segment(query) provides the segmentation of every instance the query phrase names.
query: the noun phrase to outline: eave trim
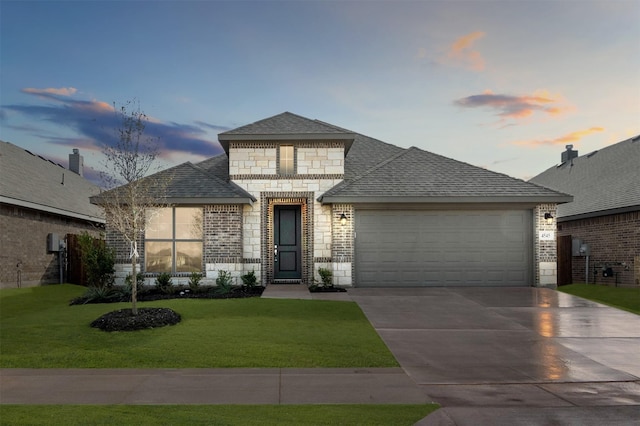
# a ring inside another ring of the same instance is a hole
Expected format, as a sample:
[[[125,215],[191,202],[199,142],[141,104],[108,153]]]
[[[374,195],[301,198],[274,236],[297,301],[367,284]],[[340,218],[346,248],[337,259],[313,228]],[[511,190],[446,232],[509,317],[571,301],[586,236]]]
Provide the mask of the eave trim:
[[[322,196],[317,200],[323,204],[343,203],[352,204],[364,203],[395,204],[430,203],[475,203],[479,204],[492,203],[565,203],[574,200],[571,196],[562,195],[554,197],[552,196],[421,196],[413,197],[391,196],[364,196],[360,197],[350,196]]]
[[[103,224],[107,222],[103,218],[79,213],[53,207],[21,200],[0,196],[0,202],[8,205],[12,205],[31,209],[72,218],[86,220]]]

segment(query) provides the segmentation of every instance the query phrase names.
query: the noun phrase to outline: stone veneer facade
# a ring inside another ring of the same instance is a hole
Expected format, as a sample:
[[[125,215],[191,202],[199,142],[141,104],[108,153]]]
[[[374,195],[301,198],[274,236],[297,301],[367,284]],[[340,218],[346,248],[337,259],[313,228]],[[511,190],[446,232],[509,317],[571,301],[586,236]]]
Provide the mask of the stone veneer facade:
[[[273,282],[273,212],[276,205],[301,205],[302,223],[302,282],[308,284],[320,279],[316,271],[321,267],[328,267],[334,270],[334,284],[351,285],[351,264],[334,259],[332,251],[334,246],[335,213],[331,206],[323,205],[317,201],[322,194],[342,181],[344,174],[344,143],[340,141],[306,141],[302,142],[280,141],[262,142],[232,142],[229,149],[229,172],[231,180],[259,200],[251,206],[243,206],[243,257],[240,263],[223,265],[234,274],[240,275],[253,269],[263,285]],[[282,175],[278,173],[279,144],[294,146],[294,175]],[[213,265],[207,264],[207,271],[218,271]],[[340,267],[333,266],[340,263]]]

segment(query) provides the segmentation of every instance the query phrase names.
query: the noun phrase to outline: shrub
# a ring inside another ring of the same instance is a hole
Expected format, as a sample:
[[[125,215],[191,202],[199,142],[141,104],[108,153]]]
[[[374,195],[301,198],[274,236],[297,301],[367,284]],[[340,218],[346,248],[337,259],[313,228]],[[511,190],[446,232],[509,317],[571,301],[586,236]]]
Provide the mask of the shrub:
[[[333,287],[333,276],[332,270],[331,270],[327,268],[320,268],[318,269],[318,273],[320,276],[322,281],[322,285],[325,287]]]
[[[222,270],[220,270],[216,279],[216,283],[217,287],[216,292],[220,294],[227,294],[231,292],[233,287],[232,284],[232,277],[230,272]]]
[[[78,238],[81,261],[85,269],[87,278],[87,285],[94,287],[110,287],[114,284],[115,261],[115,253],[111,248],[107,247],[104,241],[93,237],[84,231]]]
[[[248,288],[252,288],[256,286],[257,284],[257,278],[253,270],[252,271],[245,274],[241,276],[241,280],[242,280],[244,286]]]
[[[192,272],[188,284],[191,290],[196,291],[198,288],[203,277],[202,273],[196,272]]]
[[[155,283],[158,289],[164,293],[169,294],[173,293],[174,290],[173,283],[170,273],[162,272],[164,273],[159,274],[155,280]]]
[[[82,297],[84,299],[84,303],[90,303],[109,302],[113,299],[118,298],[119,296],[118,292],[111,287],[104,286],[100,287],[92,286],[88,287],[85,293]]]

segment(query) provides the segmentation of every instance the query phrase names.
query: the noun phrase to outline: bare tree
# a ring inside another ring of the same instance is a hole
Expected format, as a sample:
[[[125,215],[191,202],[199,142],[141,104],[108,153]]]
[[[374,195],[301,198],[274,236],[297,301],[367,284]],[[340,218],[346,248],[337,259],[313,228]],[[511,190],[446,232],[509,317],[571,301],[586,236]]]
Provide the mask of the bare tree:
[[[137,279],[138,241],[144,234],[148,216],[157,208],[166,206],[165,191],[170,179],[167,173],[148,176],[153,170],[155,161],[159,154],[158,139],[143,135],[149,118],[141,110],[137,99],[126,103],[119,108],[114,107],[117,126],[115,130],[116,140],[113,145],[104,145],[103,152],[106,158],[105,164],[107,172],[100,173],[107,189],[91,201],[104,208],[108,228],[120,234],[130,245],[130,257],[132,269],[131,282],[132,314],[137,316]]]

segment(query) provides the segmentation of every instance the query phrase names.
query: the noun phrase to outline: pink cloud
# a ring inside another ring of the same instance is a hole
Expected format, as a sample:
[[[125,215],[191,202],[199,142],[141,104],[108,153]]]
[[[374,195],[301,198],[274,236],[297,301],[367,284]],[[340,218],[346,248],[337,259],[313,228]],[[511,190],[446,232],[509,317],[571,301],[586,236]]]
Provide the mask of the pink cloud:
[[[534,93],[530,95],[518,95],[496,94],[489,91],[487,91],[481,94],[468,96],[454,101],[456,105],[467,108],[478,108],[483,107],[495,110],[502,119],[520,119],[528,117],[532,115],[536,112],[541,112],[553,116],[561,114],[570,109],[568,106],[558,105],[562,99],[558,96],[553,96],[544,91]]]
[[[463,36],[454,41],[448,48],[444,58],[440,60],[448,65],[459,66],[476,71],[482,71],[485,67],[485,61],[481,54],[473,48],[476,41],[484,37],[486,33],[479,31],[477,31]]]
[[[589,127],[591,128],[571,132],[562,136],[552,139],[544,139],[512,142],[515,145],[519,145],[534,148],[542,146],[547,146],[564,145],[569,143],[573,144],[578,142],[585,137],[595,133],[602,132],[606,129],[602,127]]]

